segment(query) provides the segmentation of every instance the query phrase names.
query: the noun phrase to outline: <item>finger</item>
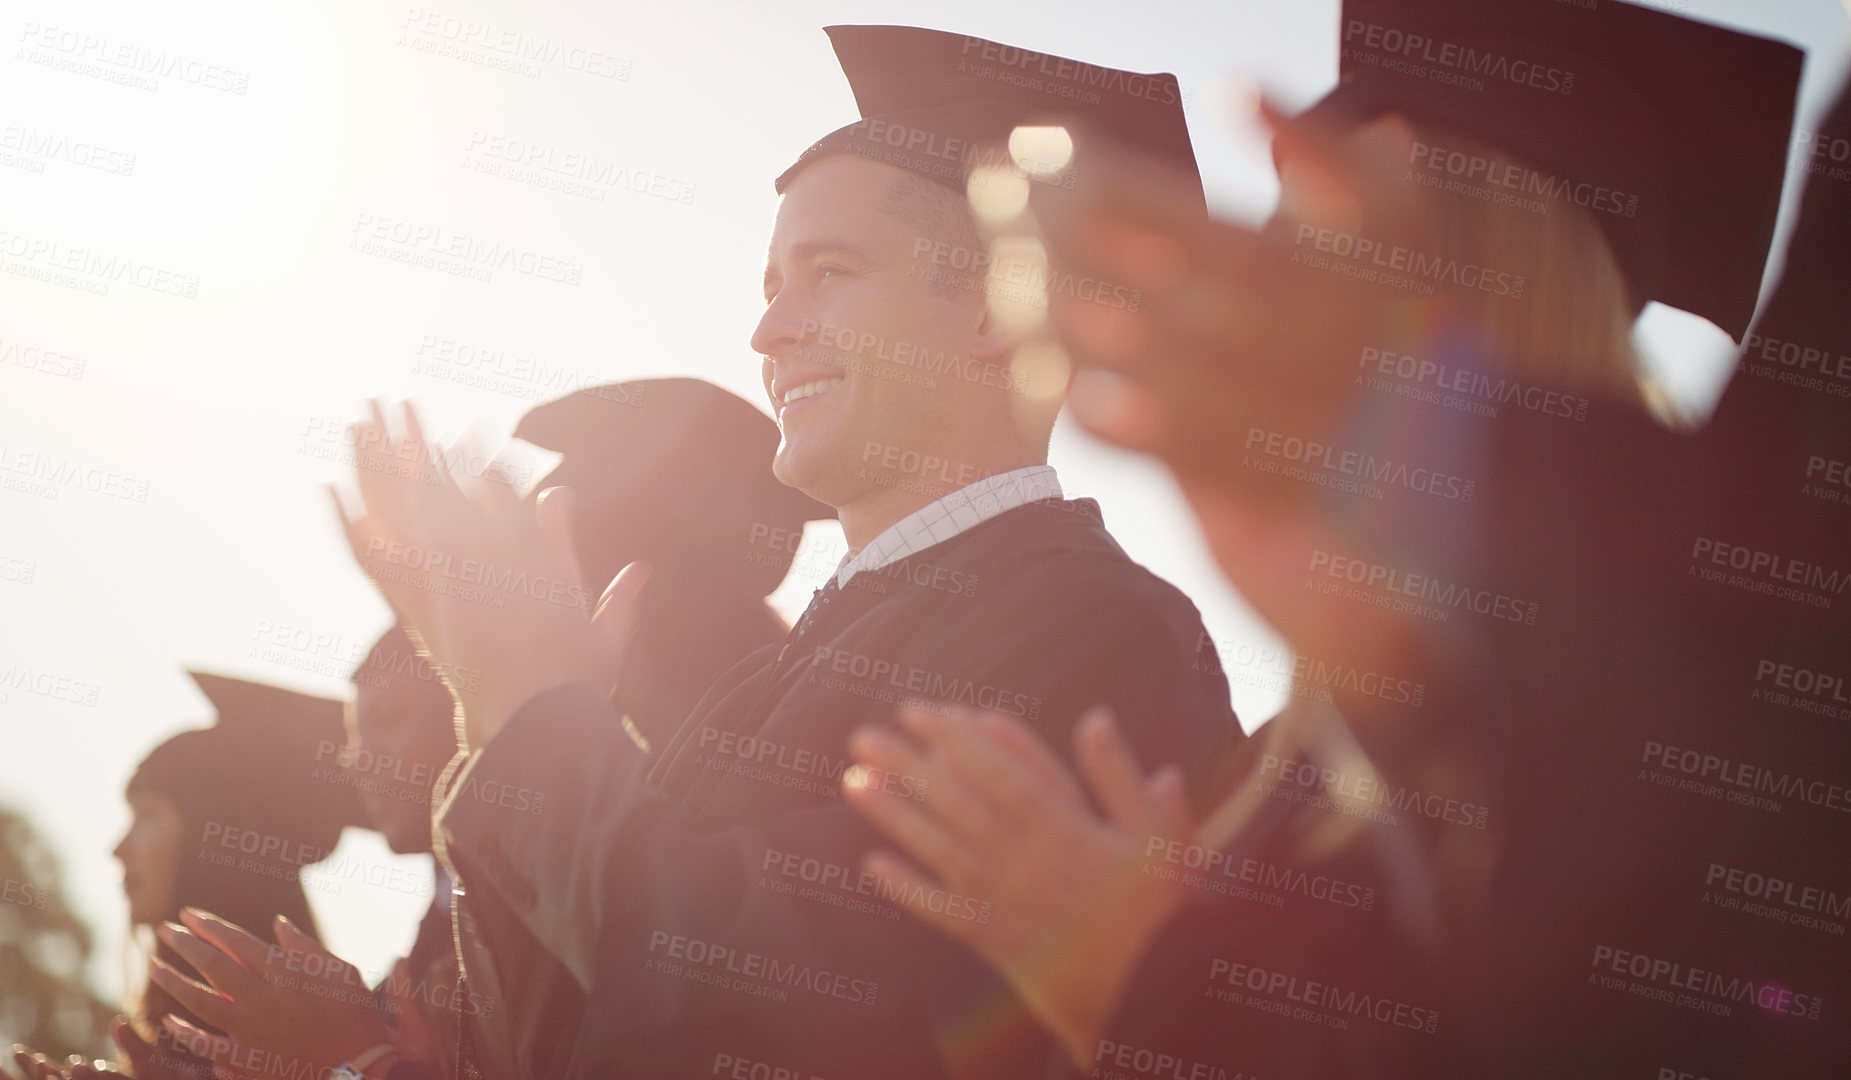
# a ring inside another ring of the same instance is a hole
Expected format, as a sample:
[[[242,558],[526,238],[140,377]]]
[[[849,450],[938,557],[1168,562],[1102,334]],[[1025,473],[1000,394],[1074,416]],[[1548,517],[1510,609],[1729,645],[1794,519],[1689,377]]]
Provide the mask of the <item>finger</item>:
[[[901,796],[912,794],[906,801],[925,806],[924,811],[983,853],[1022,830],[1019,818],[1000,812],[997,804],[981,790],[981,784],[939,754],[926,755],[906,739],[889,730],[867,726],[852,733],[848,747],[858,762],[872,768],[857,773],[864,785],[891,795],[898,786]]]
[[[154,1073],[153,1062],[154,1047],[141,1037],[140,1033],[126,1017],[118,1016],[111,1021],[110,1035],[130,1067],[130,1073],[137,1077],[149,1077]]]
[[[20,1044],[14,1044],[13,1049],[14,1059],[25,1080],[40,1080],[45,1075],[41,1068],[49,1066],[49,1061],[43,1056]]]
[[[1012,717],[997,713],[960,710],[944,717],[926,709],[908,708],[899,711],[901,724],[944,759],[962,783],[977,791],[1019,827],[1044,815],[1050,795],[1069,795],[1069,803],[1078,805],[1078,792],[1060,764],[1047,750],[1041,740]]]
[[[1259,787],[1248,790],[1236,790],[1205,816],[1195,830],[1193,842],[1204,848],[1221,848],[1233,842],[1260,813],[1265,796],[1259,794]]]
[[[164,923],[156,928],[157,938],[166,943],[202,975],[213,989],[234,999],[240,999],[256,990],[258,984],[256,976],[220,950],[177,924]]]
[[[399,405],[404,433],[404,443],[415,447],[414,453],[421,467],[419,477],[428,477],[427,483],[447,496],[459,496],[463,494],[449,463],[456,458],[428,439],[416,409],[408,399]]]
[[[234,959],[253,974],[264,975],[277,958],[273,947],[237,925],[211,913],[196,908],[188,907],[181,910],[181,922],[191,931]]]
[[[1084,717],[1075,729],[1075,755],[1092,791],[1117,824],[1147,831],[1157,823],[1157,812],[1145,802],[1144,775],[1129,747],[1122,740],[1109,710],[1097,707]]]
[[[379,398],[369,398],[366,403],[367,416],[351,425],[359,484],[363,492],[382,474],[379,469],[367,467],[358,460],[363,458],[372,463],[386,454],[389,437],[389,429]]]
[[[1015,716],[994,711],[982,712],[973,711],[966,714],[973,740],[990,740],[1010,751],[1014,767],[1030,770],[1040,785],[1035,797],[1044,798],[1051,792],[1077,805],[1083,804],[1082,793],[1070,769],[1038,732]]]
[[[203,1058],[217,1065],[227,1065],[235,1053],[236,1045],[229,1037],[208,1032],[178,1016],[170,1014],[161,1019],[160,1023],[179,1046],[194,1056]]]
[[[358,968],[329,951],[320,943],[297,927],[285,916],[279,915],[274,918],[274,930],[277,942],[289,956],[299,963],[311,958],[319,960],[321,969],[330,980],[362,986],[363,980],[358,977]]]
[[[966,919],[951,915],[948,910],[933,910],[925,900],[941,887],[899,858],[887,852],[876,850],[868,853],[862,860],[862,869],[884,884],[884,895],[902,898],[899,906],[934,929],[974,949],[980,945],[986,926],[974,919]]]
[[[654,568],[645,562],[637,561],[626,565],[605,589],[593,614],[593,624],[608,641],[622,646],[634,632],[639,614],[639,596],[654,573]]]
[[[239,1012],[228,997],[183,975],[164,960],[157,957],[150,961],[150,976],[153,982],[173,996],[179,1004],[215,1027],[231,1029],[240,1018]]]
[[[1187,785],[1182,769],[1173,763],[1164,766],[1151,776],[1145,786],[1145,803],[1153,812],[1154,833],[1170,837],[1183,837],[1192,834],[1194,817],[1187,795]]]
[[[535,499],[535,518],[541,533],[560,566],[569,569],[574,580],[583,579],[574,534],[577,504],[575,492],[570,487],[556,486],[541,491]],[[581,584],[608,592],[609,583],[585,582],[581,580]]]
[[[358,543],[358,531],[355,519],[347,507],[344,496],[338,485],[331,483],[325,485],[343,534],[347,539],[356,559],[360,560],[360,551]]]
[[[401,958],[395,964],[380,987],[385,1001],[383,1011],[388,1023],[396,1029],[405,1023],[409,1007],[413,1002],[411,991],[412,969],[408,958]]]
[[[1088,432],[1101,439],[1131,450],[1150,451],[1162,445],[1172,424],[1160,399],[1149,390],[1116,372],[1105,368],[1084,368],[1075,373],[1069,388],[1067,403],[1072,415]]]
[[[844,799],[929,870],[961,892],[980,891],[971,887],[988,878],[982,869],[984,860],[979,852],[943,824],[919,802],[882,792],[861,781],[863,774],[859,767],[845,774],[843,785]]]
[[[1069,204],[1070,194],[1053,197],[1063,206],[1038,207],[1035,215],[1051,261],[1066,272],[1093,277],[1131,291],[1140,298],[1137,307],[1112,311],[1130,323],[1139,322],[1147,301],[1186,279],[1183,275],[1197,260],[1192,234],[1209,220],[1205,216],[1190,225],[1161,228],[1129,221],[1094,201],[1074,200],[1082,205]],[[1068,315],[1103,306],[1086,302],[1064,305]],[[1124,351],[1125,341],[1107,341],[1105,352]],[[1110,333],[1112,318],[1103,317],[1094,329]]]
[[[1166,242],[1179,241],[1187,250],[1190,236],[1209,218],[1200,196],[1199,181],[1172,165],[1146,157],[1131,161],[1116,152],[1110,159],[1095,149],[1082,146],[1075,155],[1074,172],[1084,174],[1086,182],[1069,189],[1061,185],[1036,185],[1031,194],[1031,209],[1054,247],[1073,242],[1072,254],[1091,253],[1109,262],[1147,265],[1159,271],[1175,253]],[[1149,246],[1155,237],[1165,238],[1165,243]]]
[[[414,444],[422,448],[428,445],[424,431],[416,409],[409,400],[405,400],[400,403],[400,408],[405,434],[405,441]]]

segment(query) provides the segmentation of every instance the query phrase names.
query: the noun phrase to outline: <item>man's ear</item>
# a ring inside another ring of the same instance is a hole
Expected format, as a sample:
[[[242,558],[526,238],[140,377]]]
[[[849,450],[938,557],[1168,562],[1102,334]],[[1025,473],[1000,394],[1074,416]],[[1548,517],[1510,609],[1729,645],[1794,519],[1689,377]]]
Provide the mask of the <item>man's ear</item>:
[[[1008,359],[1022,342],[1021,328],[1011,319],[999,314],[990,303],[986,302],[983,306],[972,344],[972,358],[982,362],[999,363]]]

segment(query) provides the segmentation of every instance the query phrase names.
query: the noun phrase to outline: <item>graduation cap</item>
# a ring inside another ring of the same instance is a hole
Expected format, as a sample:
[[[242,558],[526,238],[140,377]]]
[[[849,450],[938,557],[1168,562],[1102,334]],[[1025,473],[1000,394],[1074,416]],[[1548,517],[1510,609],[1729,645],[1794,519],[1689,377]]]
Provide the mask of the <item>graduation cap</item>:
[[[189,840],[199,844],[207,827],[243,830],[280,842],[243,855],[278,859],[284,865],[301,866],[304,854],[331,851],[345,825],[367,825],[364,811],[352,789],[331,778],[340,775],[337,748],[345,744],[344,703],[270,685],[196,671],[187,672],[219,714],[216,726],[181,732],[154,748],[129,781],[128,794],[153,793],[171,800],[186,820]]]
[[[969,172],[976,166],[1008,161],[996,148],[1020,125],[1064,125],[1091,136],[1100,156],[1126,150],[1171,164],[1196,181],[1197,199],[1201,199],[1199,175],[1183,112],[1181,91],[1174,74],[1130,72],[1007,45],[972,36],[914,27],[881,25],[840,25],[825,28],[854,93],[862,119],[834,131],[811,146],[774,184],[781,195],[799,172],[822,156],[843,153],[891,164],[964,192]]]
[[[1653,300],[1707,318],[1739,341],[1751,320],[1775,224],[1803,54],[1793,46],[1616,0],[1586,6],[1550,0],[1343,0],[1340,85],[1306,114],[1307,121],[1358,125],[1394,111],[1497,145],[1552,177],[1526,177],[1519,188],[1585,205],[1606,234],[1639,306]]]
[[[514,436],[562,454],[561,462],[534,489],[569,485],[576,495],[575,545],[588,588],[599,591],[629,562],[641,559],[658,569],[728,583],[753,598],[769,595],[788,573],[804,522],[835,517],[835,510],[780,482],[771,470],[780,435],[774,421],[739,396],[697,378],[661,378],[590,387],[531,409],[518,424]]]

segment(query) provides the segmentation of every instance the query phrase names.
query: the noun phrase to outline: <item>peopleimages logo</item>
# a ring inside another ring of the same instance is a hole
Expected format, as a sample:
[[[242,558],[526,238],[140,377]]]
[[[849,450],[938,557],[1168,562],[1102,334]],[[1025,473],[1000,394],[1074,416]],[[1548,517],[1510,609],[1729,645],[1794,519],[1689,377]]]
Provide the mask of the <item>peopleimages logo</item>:
[[[1458,179],[1467,183],[1480,183],[1517,196],[1531,196],[1563,202],[1595,211],[1628,218],[1637,217],[1639,196],[1588,182],[1580,182],[1510,162],[1494,160],[1481,155],[1452,150],[1417,141],[1412,145],[1409,162],[1411,166]]]
[[[1334,486],[1328,480],[1343,477],[1365,485],[1362,493],[1370,493],[1369,484],[1380,484],[1466,503],[1472,502],[1475,490],[1475,481],[1423,467],[1411,467],[1406,463],[1378,457],[1366,452],[1335,447],[1315,441],[1251,426],[1246,437],[1242,465],[1249,467],[1259,467],[1279,461],[1305,467],[1307,476],[1293,476],[1294,470],[1280,470],[1281,475],[1302,479],[1313,479],[1325,486]],[[1262,463],[1255,458],[1274,459]]]
[[[875,1005],[879,990],[879,983],[751,951],[658,930],[651,931],[645,969],[781,1002],[789,999],[789,990],[799,990],[856,1004]]]
[[[1463,76],[1476,76],[1568,96],[1573,94],[1576,73],[1490,51],[1354,18],[1346,23],[1344,37],[1346,51],[1364,47],[1371,62],[1416,76],[1473,89],[1484,89],[1484,81]]]
[[[1463,412],[1495,418],[1501,405],[1509,404],[1532,412],[1579,421],[1585,420],[1590,403],[1588,399],[1495,375],[1371,346],[1363,349],[1359,359],[1358,384]]]
[[[1851,588],[1851,572],[1828,567],[1822,564],[1706,537],[1693,538],[1691,575],[1703,581],[1724,584],[1746,591],[1788,600],[1823,609],[1831,607],[1833,596]]]
[[[1346,261],[1332,265],[1328,259],[1295,251],[1292,262],[1316,269],[1331,269],[1349,276],[1405,288],[1413,284],[1422,295],[1432,295],[1432,284],[1447,285],[1513,299],[1521,299],[1526,288],[1526,277],[1431,252],[1420,251],[1341,231],[1304,224],[1296,229],[1294,245]]]
[[[991,921],[992,904],[940,888],[888,881],[861,869],[767,847],[760,868],[763,873],[852,896],[871,897],[884,902],[985,924]]]
[[[1009,82],[1056,96],[1082,99],[1094,104],[1102,100],[1097,92],[1083,94],[1078,91],[1102,91],[1171,104],[1180,103],[1178,88],[1172,76],[1148,75],[1106,68],[967,36],[963,43],[959,71]],[[971,67],[971,61],[981,61],[995,66],[994,71]]]
[[[1851,788],[1804,777],[1698,750],[1646,740],[1639,762],[1646,767],[1638,778],[1696,793],[1779,812],[1779,799],[1795,799],[1821,809],[1851,813]],[[1648,770],[1664,770],[1655,775]]]
[[[16,124],[10,124],[0,129],[0,151],[14,151],[23,156],[18,162],[29,171],[44,172],[44,161],[60,161],[77,167],[93,169],[111,175],[132,176],[136,163],[136,155],[57,133]],[[0,163],[15,164],[11,154],[0,153]]]
[[[1313,551],[1309,566],[1314,582],[1318,576],[1369,589],[1378,589],[1437,609],[1440,614],[1462,609],[1504,621],[1535,626],[1540,610],[1540,602],[1522,600],[1489,590],[1475,588],[1398,568],[1333,554],[1325,551]]]
[[[1210,983],[1223,982],[1229,987],[1252,992],[1245,1005],[1263,1007],[1256,997],[1286,1008],[1264,1010],[1279,1012],[1345,1029],[1349,1019],[1368,1019],[1387,1025],[1429,1033],[1436,1032],[1439,1015],[1436,1010],[1284,972],[1269,970],[1216,957],[1210,963]],[[1312,1011],[1306,1015],[1299,1016],[1294,1004]]]
[[[1826,916],[1839,919],[1851,918],[1851,895],[1845,895],[1831,889],[1797,882],[1780,877],[1712,862],[1708,867],[1705,877],[1705,889],[1729,893],[1751,900],[1779,906],[1802,914]],[[1790,915],[1781,915],[1781,921],[1800,921]]]
[[[1146,860],[1158,860],[1167,865],[1228,879],[1228,887],[1210,887],[1209,891],[1267,902],[1276,907],[1283,906],[1284,894],[1291,894],[1352,909],[1373,910],[1376,888],[1290,866],[1286,866],[1160,836],[1151,836],[1146,840]],[[1169,880],[1181,880],[1177,876],[1161,874]],[[1243,891],[1234,886],[1251,886]]]
[[[1355,804],[1378,806],[1405,813],[1410,812],[1434,820],[1483,830],[1487,825],[1489,807],[1435,793],[1422,791],[1417,787],[1392,784],[1373,774],[1355,774],[1268,754],[1263,756],[1258,778],[1263,785],[1269,782],[1321,793],[1337,801],[1338,805]]]
[[[1772,980],[1762,981],[1730,976],[1658,957],[1622,950],[1603,944],[1595,946],[1592,957],[1590,980],[1610,989],[1621,989],[1645,997],[1728,1016],[1727,1009],[1735,1003],[1751,1004],[1768,1012],[1817,1020],[1824,1000],[1817,995],[1799,993]],[[1610,976],[1626,976],[1639,981],[1631,986],[1615,986]]]

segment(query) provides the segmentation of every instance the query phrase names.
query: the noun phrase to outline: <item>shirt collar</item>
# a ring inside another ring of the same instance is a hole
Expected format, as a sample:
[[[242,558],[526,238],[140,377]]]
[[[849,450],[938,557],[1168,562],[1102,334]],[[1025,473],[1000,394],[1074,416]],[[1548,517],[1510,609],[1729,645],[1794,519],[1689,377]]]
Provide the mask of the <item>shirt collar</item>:
[[[846,558],[835,574],[836,585],[843,588],[856,573],[880,569],[905,557],[945,541],[1003,513],[1034,501],[1064,497],[1055,469],[1046,465],[1033,465],[990,476],[945,495],[892,525],[851,558]]]

